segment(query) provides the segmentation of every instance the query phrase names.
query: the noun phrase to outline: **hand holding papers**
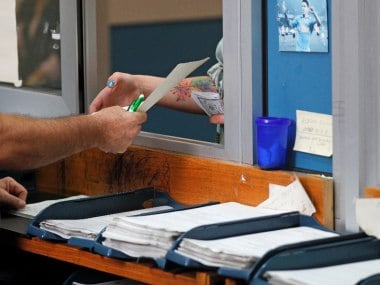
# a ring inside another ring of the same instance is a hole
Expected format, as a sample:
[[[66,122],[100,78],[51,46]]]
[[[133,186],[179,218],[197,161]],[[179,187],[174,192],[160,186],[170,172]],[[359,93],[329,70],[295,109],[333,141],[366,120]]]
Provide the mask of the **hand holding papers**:
[[[137,111],[147,112],[147,111],[163,97],[182,80],[188,76],[192,72],[200,66],[210,58],[206,58],[201,60],[185,63],[181,63],[176,66],[170,73],[165,80],[165,81],[160,84],[148,97],[140,106]]]

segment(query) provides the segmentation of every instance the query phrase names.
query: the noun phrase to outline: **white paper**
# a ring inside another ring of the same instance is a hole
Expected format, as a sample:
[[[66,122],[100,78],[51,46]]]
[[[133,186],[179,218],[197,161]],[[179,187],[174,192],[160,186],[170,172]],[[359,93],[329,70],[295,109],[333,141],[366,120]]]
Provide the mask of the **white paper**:
[[[260,207],[280,210],[297,211],[303,214],[308,215],[312,215],[316,210],[314,205],[310,199],[298,178],[286,187],[280,186],[270,186],[270,194],[269,198],[257,206]]]
[[[17,35],[16,12],[16,0],[1,0],[0,5],[0,40],[0,82],[12,83],[16,86],[20,86],[21,82],[19,79],[18,50]]]
[[[64,198],[59,199],[47,200],[35,203],[31,203],[27,204],[24,208],[16,210],[10,210],[9,212],[14,215],[29,218],[35,217],[38,213],[47,207],[55,203],[64,201],[77,199],[89,197],[85,195],[74,195],[76,196],[72,196]]]
[[[380,239],[380,198],[358,198],[356,201],[356,219],[358,224],[363,231],[368,235],[373,235]]]
[[[213,205],[200,207],[160,214],[136,217],[126,217],[120,218],[120,221],[126,223],[133,225],[140,228],[147,228],[161,232],[161,230],[177,232],[184,232],[194,227],[208,224],[256,217],[276,214],[280,213],[284,213],[284,211],[278,210],[260,208],[246,205],[235,202],[227,202]]]
[[[296,138],[294,148],[295,151],[299,151],[323,156],[329,157],[333,154],[332,129],[332,116],[330,115],[298,110],[296,112],[297,121],[296,126]]]
[[[331,237],[337,236],[339,234],[309,227],[302,227],[296,227],[237,236],[220,239],[206,240],[201,240],[185,238],[182,241],[176,252],[193,259],[205,265],[219,267],[246,268],[251,267],[255,261],[262,257],[265,253],[277,247],[289,244],[306,241]]]
[[[139,257],[150,257],[154,258],[163,257],[169,249],[176,238],[181,234],[195,227],[203,225],[230,221],[277,214],[284,213],[284,211],[260,208],[241,204],[234,202],[227,202],[213,205],[146,216],[132,217],[117,217],[105,230],[102,234],[104,239],[103,244],[110,247],[121,251],[130,256]]]
[[[185,63],[181,63],[176,66],[170,73],[166,78],[148,97],[140,106],[138,109],[138,111],[146,112],[163,97],[173,88],[179,84],[179,82],[185,78],[196,69],[210,58],[206,58],[201,60]]]
[[[136,215],[158,211],[171,209],[173,207],[167,206],[162,206],[158,207],[146,208],[132,211],[128,211],[124,212],[101,216],[93,217],[85,219],[49,219],[45,220],[40,223],[40,228],[46,230],[59,236],[66,239],[73,237],[88,239],[95,239],[98,234],[108,225],[112,222],[115,217],[131,216]]]
[[[339,265],[324,267],[310,269],[296,270],[270,271],[266,272],[264,276],[270,281],[270,284],[275,285],[279,284],[284,285],[295,285],[299,284],[306,285],[335,285],[339,284],[350,285],[355,285],[361,280],[375,274],[380,273],[380,259],[371,260],[358,262]]]
[[[278,194],[283,193],[281,192],[287,189],[287,186],[279,185],[270,183],[269,186],[269,198],[273,197]]]

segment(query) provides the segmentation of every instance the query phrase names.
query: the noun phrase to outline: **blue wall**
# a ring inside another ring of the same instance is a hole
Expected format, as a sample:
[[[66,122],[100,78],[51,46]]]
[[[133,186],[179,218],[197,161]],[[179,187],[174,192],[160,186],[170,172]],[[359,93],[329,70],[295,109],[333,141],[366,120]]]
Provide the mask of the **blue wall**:
[[[194,74],[202,75],[215,62],[214,55],[216,44],[222,36],[222,20],[217,20],[207,21],[183,22],[184,23],[125,26],[116,26],[111,29],[112,70],[166,76],[178,62],[189,61],[210,55],[211,60]],[[264,113],[271,116],[287,117],[296,120],[296,109],[327,114],[332,113],[331,90],[331,52],[323,53],[310,53],[280,52],[277,20],[277,0],[267,0],[267,64],[266,109]],[[207,117],[168,110],[156,107],[149,111],[149,120],[144,126],[144,130],[183,137],[211,141],[215,141],[215,127],[209,123]],[[298,152],[292,152],[289,163],[290,168],[297,168],[328,173],[332,173],[332,158],[325,157]],[[290,9],[292,3],[295,8],[301,1],[296,0],[292,2],[288,0]],[[329,8],[331,0],[326,0]],[[328,19],[330,19],[330,12],[328,8]],[[330,26],[328,33],[331,37]]]
[[[286,117],[296,120],[296,110],[301,110],[328,114],[332,113],[331,69],[331,52],[323,53],[279,52],[279,45],[278,26],[276,21],[277,13],[277,0],[268,0],[267,5],[267,108],[266,113],[271,116]],[[292,167],[328,173],[332,173],[332,157],[328,158],[320,156],[299,152],[293,152],[289,164]],[[329,26],[328,33],[331,39],[331,31]],[[295,3],[300,6],[301,0],[292,3]],[[330,7],[330,0],[327,0],[327,7]],[[330,17],[330,13],[328,8],[328,20]]]

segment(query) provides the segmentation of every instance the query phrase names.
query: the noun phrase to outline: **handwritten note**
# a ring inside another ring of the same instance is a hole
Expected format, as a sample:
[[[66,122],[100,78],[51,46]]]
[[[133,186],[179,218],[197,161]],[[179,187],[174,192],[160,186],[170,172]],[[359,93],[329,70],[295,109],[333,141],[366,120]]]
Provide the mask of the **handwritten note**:
[[[296,136],[294,150],[328,157],[333,154],[332,145],[332,116],[330,115],[298,110],[297,109],[296,114],[297,119]]]
[[[16,86],[21,86],[21,81],[19,80],[18,61],[18,52],[17,37],[16,14],[16,0],[2,0],[0,3],[0,27],[1,25],[0,34],[0,63],[1,61],[0,70],[0,81],[3,82],[12,83]]]

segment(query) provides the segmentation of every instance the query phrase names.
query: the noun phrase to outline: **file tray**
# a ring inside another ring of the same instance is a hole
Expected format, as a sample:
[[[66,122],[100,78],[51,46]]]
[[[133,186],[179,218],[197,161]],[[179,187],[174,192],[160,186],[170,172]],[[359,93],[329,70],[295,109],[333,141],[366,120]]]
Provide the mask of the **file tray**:
[[[252,285],[269,285],[264,276],[265,272],[271,270],[285,270],[304,269],[328,266],[375,259],[380,257],[380,240],[374,237],[365,235],[363,232],[356,234],[350,234],[324,240],[314,242],[307,242],[278,248],[270,252],[266,258],[263,258],[262,262],[258,265],[258,270],[251,275],[249,282]]]
[[[166,257],[160,258],[138,257],[134,257],[126,254],[116,249],[106,246],[102,244],[103,238],[102,234],[105,230],[105,229],[99,234],[95,240],[93,248],[93,252],[104,256],[126,260],[133,260],[137,261],[142,260],[146,260],[150,259],[154,261],[159,268],[165,269],[167,265],[167,261]],[[173,209],[150,213],[142,214],[138,216],[147,215],[152,215],[167,212],[184,210],[207,206],[220,203],[218,202],[208,202],[208,203],[193,205],[191,206],[173,207]]]
[[[208,269],[217,269],[219,274],[227,277],[238,278],[248,281],[248,280],[253,268],[241,269],[222,267],[217,268],[204,265],[195,260],[182,255],[176,251],[183,239],[187,238],[203,240],[209,240],[256,233],[301,226],[306,226],[315,228],[326,231],[331,231],[318,223],[313,217],[303,215],[298,212],[288,212],[274,215],[236,221],[216,224],[197,227],[185,233],[178,238],[171,249],[167,253],[166,259],[172,262],[186,267]]]
[[[32,220],[27,229],[27,234],[48,240],[64,241],[70,244],[77,246],[91,249],[94,244],[94,240],[90,239],[72,237],[67,240],[47,230],[39,228],[40,222],[47,219],[84,219],[98,216],[109,215],[129,211],[158,206],[169,206],[176,209],[185,207],[185,206],[171,199],[168,194],[164,192],[156,191],[152,188],[145,188],[134,191],[83,198],[58,202],[47,207],[43,210]]]

